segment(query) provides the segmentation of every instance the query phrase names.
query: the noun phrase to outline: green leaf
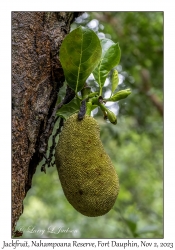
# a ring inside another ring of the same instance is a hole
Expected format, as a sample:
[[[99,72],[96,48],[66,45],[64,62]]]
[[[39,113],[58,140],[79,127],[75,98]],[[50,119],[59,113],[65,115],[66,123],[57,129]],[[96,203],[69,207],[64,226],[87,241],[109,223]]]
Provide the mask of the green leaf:
[[[115,43],[109,39],[101,39],[102,53],[102,57],[98,65],[93,72],[94,77],[97,82],[100,86],[101,87],[103,87],[104,84],[108,74],[112,68],[113,68],[118,64],[120,60],[121,54],[120,48],[118,43]]]
[[[81,102],[81,100],[77,98],[74,98],[74,99],[69,102],[69,103],[64,105],[57,111],[57,115],[65,119],[66,119],[71,115],[79,111]]]
[[[101,57],[102,51],[100,41],[97,35],[91,30],[85,27],[80,26],[67,35],[62,44],[60,50],[59,58],[63,68],[66,80],[69,86],[76,92],[80,91],[84,86],[86,80],[98,64]]]
[[[112,94],[116,89],[117,87],[119,82],[118,71],[116,69],[113,71],[112,78]]]

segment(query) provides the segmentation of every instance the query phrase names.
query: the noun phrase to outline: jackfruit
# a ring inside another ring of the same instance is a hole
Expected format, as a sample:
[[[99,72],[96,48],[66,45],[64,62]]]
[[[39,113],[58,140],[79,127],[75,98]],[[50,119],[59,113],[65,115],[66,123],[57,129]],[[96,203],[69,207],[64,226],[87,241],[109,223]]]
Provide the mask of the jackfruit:
[[[55,155],[55,159],[59,177],[65,196],[71,205],[78,211],[85,216],[94,217],[104,215],[113,207],[119,192],[119,179],[111,160],[105,151],[102,143],[100,139],[100,128],[96,120],[86,114],[83,120],[78,120],[78,115],[77,113],[70,116],[65,123],[60,136],[59,141],[56,147]]]

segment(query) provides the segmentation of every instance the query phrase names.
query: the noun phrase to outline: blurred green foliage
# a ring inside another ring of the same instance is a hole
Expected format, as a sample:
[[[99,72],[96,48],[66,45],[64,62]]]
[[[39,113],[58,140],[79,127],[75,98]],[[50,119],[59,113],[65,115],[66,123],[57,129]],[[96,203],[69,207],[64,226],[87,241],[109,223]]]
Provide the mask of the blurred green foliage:
[[[59,181],[57,172],[55,167],[48,169],[46,175],[40,171],[41,162],[33,178],[32,187],[29,191],[24,201],[24,211],[17,224],[16,230],[23,229],[23,234],[22,238],[163,238],[163,117],[162,113],[163,107],[163,12],[91,12],[82,14],[72,26],[72,30],[80,24],[92,28],[99,36],[110,38],[115,42],[119,42],[122,53],[120,65],[118,67],[120,81],[117,91],[126,87],[132,89],[132,94],[127,98],[119,102],[117,106],[113,107],[118,115],[118,125],[113,125],[104,121],[99,111],[95,116],[99,123],[101,128],[101,138],[106,151],[112,159],[120,180],[120,192],[114,207],[110,212],[103,216],[94,218],[85,217],[79,213],[69,204],[64,195]],[[110,82],[107,83],[105,90],[107,94]],[[90,85],[94,84],[93,80],[89,78],[88,82]],[[68,232],[62,232],[67,229]]]

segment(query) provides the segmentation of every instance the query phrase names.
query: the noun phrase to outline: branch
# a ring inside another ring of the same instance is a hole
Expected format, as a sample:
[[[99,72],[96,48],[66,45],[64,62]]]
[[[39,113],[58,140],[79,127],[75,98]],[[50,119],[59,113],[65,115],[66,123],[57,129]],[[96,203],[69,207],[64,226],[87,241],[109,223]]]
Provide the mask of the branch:
[[[143,69],[141,70],[141,74],[143,85],[143,89],[141,91],[145,93],[146,93],[146,94],[152,102],[153,104],[157,109],[161,116],[163,116],[163,105],[162,103],[156,95],[152,93],[151,92],[150,75],[148,70],[147,69]]]

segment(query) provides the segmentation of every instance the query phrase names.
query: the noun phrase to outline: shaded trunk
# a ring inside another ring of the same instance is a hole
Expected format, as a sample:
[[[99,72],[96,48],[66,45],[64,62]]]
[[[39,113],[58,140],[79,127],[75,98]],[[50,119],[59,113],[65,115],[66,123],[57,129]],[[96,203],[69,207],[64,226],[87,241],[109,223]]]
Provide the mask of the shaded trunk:
[[[31,186],[32,178],[38,164],[41,160],[43,156],[40,151],[41,141],[42,137],[46,138],[46,144],[52,131],[45,132],[49,118],[50,118],[56,103],[58,92],[64,81],[64,74],[58,59],[59,49],[65,36],[70,30],[70,24],[79,13],[69,12],[12,12],[12,233],[14,233],[15,226],[23,210],[23,200]]]

